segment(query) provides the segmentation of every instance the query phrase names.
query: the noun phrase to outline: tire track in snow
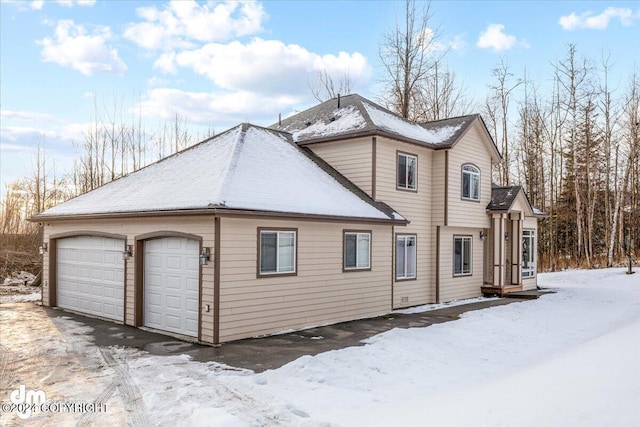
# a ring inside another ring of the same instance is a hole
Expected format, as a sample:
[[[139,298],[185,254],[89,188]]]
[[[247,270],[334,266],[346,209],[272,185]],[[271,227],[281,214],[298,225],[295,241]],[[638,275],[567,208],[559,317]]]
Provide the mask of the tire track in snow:
[[[216,393],[221,399],[220,405],[234,415],[253,426],[276,427],[281,426],[285,427],[290,426],[297,426],[297,427],[322,425],[322,423],[312,423],[308,414],[303,411],[287,406],[283,407],[280,411],[273,406],[273,401],[268,401],[261,399],[252,397],[249,393],[243,392],[234,387],[217,382],[217,388]]]
[[[94,402],[97,405],[106,404],[111,397],[115,391],[117,387],[116,381],[113,381],[96,399]],[[97,416],[95,411],[91,411],[89,412],[85,412],[80,420],[77,424],[77,427],[91,426]]]
[[[131,382],[131,377],[126,366],[115,359],[111,350],[107,348],[99,348],[101,354],[107,365],[113,369],[116,375],[112,384],[114,387],[109,387],[98,399],[103,398],[105,403],[117,387],[120,394],[123,405],[131,419],[130,425],[138,427],[150,427],[153,425],[151,422],[138,387]]]

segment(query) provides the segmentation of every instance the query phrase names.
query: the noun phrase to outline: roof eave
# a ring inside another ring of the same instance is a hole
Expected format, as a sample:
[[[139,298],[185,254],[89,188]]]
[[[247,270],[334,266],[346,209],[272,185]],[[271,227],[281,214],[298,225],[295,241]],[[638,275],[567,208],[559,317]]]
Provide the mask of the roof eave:
[[[473,126],[476,122],[480,122],[483,132],[490,142],[492,158],[495,162],[499,162],[502,158],[502,156],[499,151],[481,116],[478,114],[476,114],[474,119],[469,122],[459,136],[459,137],[449,144],[448,143],[446,148],[451,148],[457,144],[466,134]]]
[[[299,146],[305,146],[320,143],[332,142],[337,141],[354,138],[372,136],[380,136],[408,143],[433,149],[441,149],[450,148],[450,144],[433,144],[410,138],[397,134],[389,132],[379,128],[369,129],[363,131],[347,132],[319,138],[313,138],[295,141]]]
[[[40,222],[74,220],[125,218],[155,217],[164,216],[194,216],[209,215],[214,216],[218,215],[233,216],[254,216],[280,218],[289,218],[303,220],[356,222],[376,223],[392,225],[406,225],[410,222],[405,219],[358,217],[353,217],[336,215],[314,214],[243,209],[239,209],[217,206],[207,208],[168,210],[141,211],[125,212],[98,213],[76,214],[48,215],[36,215],[28,219],[30,222]]]

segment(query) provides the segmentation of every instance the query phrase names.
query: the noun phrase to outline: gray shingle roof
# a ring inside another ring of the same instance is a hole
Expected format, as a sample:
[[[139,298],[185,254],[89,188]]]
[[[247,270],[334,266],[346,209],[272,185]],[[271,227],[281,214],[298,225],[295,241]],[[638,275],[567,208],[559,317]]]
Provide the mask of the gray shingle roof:
[[[300,144],[329,140],[353,136],[374,135],[386,135],[394,138],[423,144],[435,148],[442,148],[451,147],[475,120],[480,119],[480,115],[471,115],[425,123],[414,123],[359,95],[353,94],[329,100],[317,105],[274,124],[270,128],[292,133],[294,141]]]
[[[497,211],[502,210],[509,210],[513,204],[519,192],[522,188],[521,186],[508,186],[504,187],[492,186],[492,197],[490,202],[487,207],[487,210]]]
[[[492,211],[508,211],[511,207],[521,190],[534,216],[539,217],[545,217],[546,215],[539,209],[531,205],[528,197],[521,186],[498,186],[492,183],[492,197],[490,202],[487,206],[487,210]]]

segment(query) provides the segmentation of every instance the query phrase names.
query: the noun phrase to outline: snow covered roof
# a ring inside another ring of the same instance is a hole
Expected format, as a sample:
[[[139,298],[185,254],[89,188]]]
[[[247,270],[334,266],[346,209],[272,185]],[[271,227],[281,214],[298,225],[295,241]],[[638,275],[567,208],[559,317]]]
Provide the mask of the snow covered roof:
[[[490,202],[487,207],[487,210],[492,211],[503,211],[507,212],[511,209],[520,193],[521,193],[527,205],[531,210],[530,215],[538,217],[545,217],[546,215],[539,209],[531,206],[529,200],[521,186],[503,186],[503,187],[492,185],[492,197]]]
[[[426,123],[414,123],[356,94],[352,94],[338,98],[331,99],[316,106],[283,120],[278,124],[272,125],[271,128],[291,133],[296,143],[305,143],[336,138],[369,134],[385,134],[391,137],[409,140],[436,148],[451,147],[471,124],[481,116],[472,115]]]
[[[288,134],[247,124],[243,124],[129,175],[42,212],[33,219],[94,214],[205,209],[230,209],[399,221],[405,220],[384,203],[376,202],[307,149],[298,147]]]

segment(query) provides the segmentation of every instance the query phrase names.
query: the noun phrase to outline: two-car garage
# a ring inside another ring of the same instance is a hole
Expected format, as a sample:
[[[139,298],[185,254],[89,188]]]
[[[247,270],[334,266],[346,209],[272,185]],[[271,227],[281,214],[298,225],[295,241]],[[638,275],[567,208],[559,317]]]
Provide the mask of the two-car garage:
[[[62,308],[116,321],[125,321],[125,258],[123,254],[125,247],[125,239],[96,235],[81,235],[56,239],[55,278],[56,305]],[[145,240],[143,244],[143,262],[139,264],[143,271],[142,326],[192,337],[198,337],[199,277],[199,241],[177,237],[164,237]]]

